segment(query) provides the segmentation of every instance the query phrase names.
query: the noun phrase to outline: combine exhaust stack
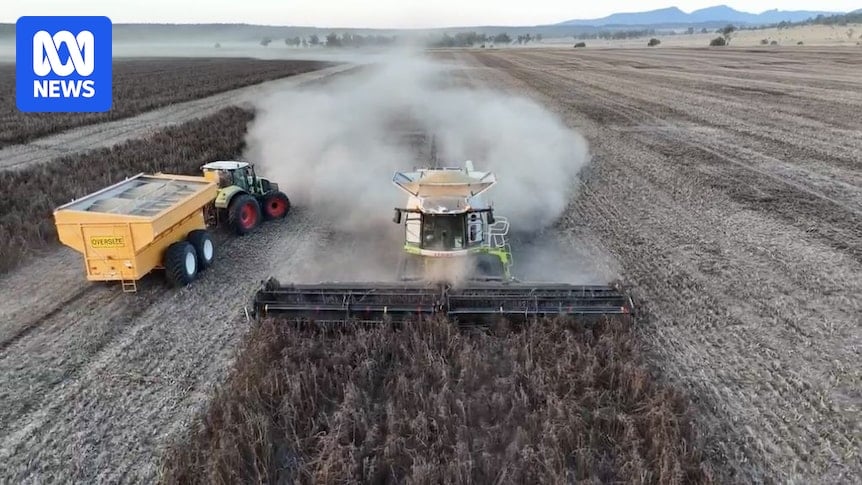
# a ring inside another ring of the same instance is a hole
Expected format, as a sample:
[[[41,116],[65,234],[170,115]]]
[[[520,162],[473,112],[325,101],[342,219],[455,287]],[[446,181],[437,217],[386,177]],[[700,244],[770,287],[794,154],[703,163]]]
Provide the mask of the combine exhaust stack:
[[[276,316],[298,321],[333,322],[402,322],[440,315],[462,325],[493,323],[501,318],[516,323],[544,317],[571,316],[592,319],[615,315],[626,316],[632,312],[632,301],[617,289],[606,286],[586,286],[553,284],[499,283],[472,284],[459,288],[443,285],[408,283],[336,283],[313,285],[281,285],[276,279],[269,279],[257,293],[254,302],[254,313],[257,318]]]

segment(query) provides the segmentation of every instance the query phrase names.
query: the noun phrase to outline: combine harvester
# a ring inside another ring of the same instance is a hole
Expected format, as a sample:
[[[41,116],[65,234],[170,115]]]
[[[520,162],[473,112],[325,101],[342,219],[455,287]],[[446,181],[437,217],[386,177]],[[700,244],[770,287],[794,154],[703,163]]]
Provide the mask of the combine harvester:
[[[631,299],[614,287],[519,282],[511,275],[512,253],[507,239],[509,224],[505,218],[495,216],[491,205],[484,203],[481,196],[497,182],[494,173],[475,171],[469,160],[463,168],[435,168],[395,174],[392,182],[409,196],[406,207],[395,209],[394,223],[404,224],[405,243],[398,271],[399,283],[335,283],[283,285],[271,277],[256,294],[253,303],[255,317],[259,319],[274,316],[300,321],[329,322],[376,322],[384,320],[403,321],[438,315],[461,324],[491,323],[501,317],[511,321],[524,321],[542,317],[573,316],[592,318],[630,315],[633,308]]]

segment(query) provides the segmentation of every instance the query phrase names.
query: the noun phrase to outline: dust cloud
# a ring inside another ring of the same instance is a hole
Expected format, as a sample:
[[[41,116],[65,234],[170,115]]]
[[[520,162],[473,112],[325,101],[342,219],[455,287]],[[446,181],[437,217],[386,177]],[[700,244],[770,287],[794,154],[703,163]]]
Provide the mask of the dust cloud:
[[[308,280],[393,279],[404,230],[391,221],[393,207],[403,206],[406,196],[390,183],[394,171],[430,166],[430,141],[433,136],[440,166],[463,166],[465,160],[472,160],[477,170],[493,170],[499,183],[487,193],[497,215],[506,217],[519,232],[536,232],[553,224],[562,214],[578,186],[578,173],[589,161],[586,139],[569,129],[549,111],[530,100],[495,91],[463,88],[454,84],[453,69],[459,69],[410,52],[393,52],[360,69],[359,73],[336,77],[311,88],[274,94],[256,103],[257,116],[249,128],[245,157],[256,162],[262,173],[279,182],[294,204],[328,227],[330,232],[318,258],[301,277]],[[553,260],[553,255],[534,259],[538,261]]]

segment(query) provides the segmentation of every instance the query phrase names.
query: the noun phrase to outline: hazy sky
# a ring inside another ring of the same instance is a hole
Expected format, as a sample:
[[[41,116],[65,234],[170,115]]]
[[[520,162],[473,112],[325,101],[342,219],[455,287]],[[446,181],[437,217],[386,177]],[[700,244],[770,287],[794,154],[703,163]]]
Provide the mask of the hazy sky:
[[[618,12],[647,10],[675,5],[686,11],[725,3],[741,11],[758,12],[769,9],[847,11],[862,7],[862,0],[776,0],[772,1],[696,0],[648,0],[636,1],[608,0],[578,4],[574,1],[556,0],[298,0],[287,1],[267,0],[209,0],[205,1],[149,0],[134,2],[119,0],[3,0],[0,22],[14,22],[20,15],[107,15],[115,22],[220,23],[246,23],[276,25],[311,25],[325,27],[397,27],[402,28],[477,25],[533,25],[553,23],[575,18],[595,18]]]

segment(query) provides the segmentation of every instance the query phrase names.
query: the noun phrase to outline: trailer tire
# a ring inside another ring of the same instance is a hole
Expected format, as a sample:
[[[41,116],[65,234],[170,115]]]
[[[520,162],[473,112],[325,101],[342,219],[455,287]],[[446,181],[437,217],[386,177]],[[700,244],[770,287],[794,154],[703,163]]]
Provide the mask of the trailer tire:
[[[257,199],[247,194],[239,194],[230,202],[228,219],[229,225],[238,235],[244,235],[250,232],[256,228],[262,218],[261,209]]]
[[[208,231],[204,230],[194,230],[189,233],[187,240],[194,248],[197,256],[198,264],[198,271],[204,271],[212,265],[215,257],[215,245]]]
[[[194,246],[190,243],[186,241],[180,241],[170,245],[165,253],[164,264],[167,280],[175,287],[179,287],[188,285],[196,278],[199,266],[198,259]]]
[[[264,196],[263,201],[263,210],[267,220],[282,219],[287,215],[290,209],[290,202],[287,196],[283,192],[275,191]]]

